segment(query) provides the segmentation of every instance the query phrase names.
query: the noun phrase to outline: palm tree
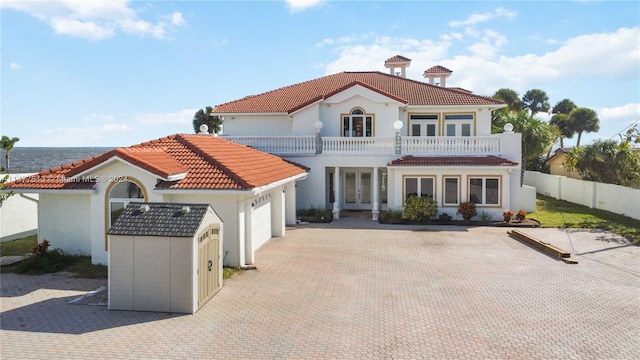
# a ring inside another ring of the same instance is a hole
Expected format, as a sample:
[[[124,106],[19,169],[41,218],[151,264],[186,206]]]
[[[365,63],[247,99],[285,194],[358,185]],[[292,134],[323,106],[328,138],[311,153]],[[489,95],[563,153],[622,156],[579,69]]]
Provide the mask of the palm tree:
[[[9,138],[8,136],[4,135],[3,135],[0,141],[0,144],[3,150],[5,150],[6,170],[7,174],[9,171],[10,153],[11,151],[14,147],[15,143],[21,140],[17,137]]]
[[[221,130],[222,120],[217,116],[211,115],[212,107],[208,106],[203,110],[202,108],[195,113],[192,121],[195,133],[200,133],[200,126],[204,124],[208,126],[208,132],[217,134]]]
[[[547,94],[543,90],[537,89],[531,89],[526,92],[523,96],[522,102],[525,108],[529,109],[532,116],[539,112],[548,112],[550,108],[549,99]]]
[[[546,152],[553,144],[555,136],[549,124],[527,113],[526,109],[519,111],[510,111],[505,113],[501,121],[503,123],[511,123],[513,126],[513,131],[522,134],[522,151],[521,174],[521,186],[523,183],[526,160],[536,159]]]
[[[582,133],[585,132],[590,133],[599,131],[599,119],[596,112],[591,109],[578,107],[571,111],[570,116],[569,114],[571,126],[578,135],[577,142],[576,146],[579,147]]]
[[[569,115],[562,113],[557,113],[553,115],[549,122],[549,124],[557,128],[559,132],[560,147],[563,148],[564,146],[563,140],[566,138],[571,139],[575,133]]]

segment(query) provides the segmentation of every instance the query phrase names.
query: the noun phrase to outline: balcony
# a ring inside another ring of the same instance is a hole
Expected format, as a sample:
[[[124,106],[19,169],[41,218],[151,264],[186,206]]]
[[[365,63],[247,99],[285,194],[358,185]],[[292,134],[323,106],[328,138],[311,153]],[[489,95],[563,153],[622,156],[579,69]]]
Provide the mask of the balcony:
[[[501,153],[501,139],[499,134],[492,136],[464,137],[380,137],[358,138],[336,137],[293,136],[223,136],[223,138],[233,142],[249,146],[258,150],[282,156],[337,155],[367,155],[371,156],[382,155],[447,156],[482,155],[497,155]]]

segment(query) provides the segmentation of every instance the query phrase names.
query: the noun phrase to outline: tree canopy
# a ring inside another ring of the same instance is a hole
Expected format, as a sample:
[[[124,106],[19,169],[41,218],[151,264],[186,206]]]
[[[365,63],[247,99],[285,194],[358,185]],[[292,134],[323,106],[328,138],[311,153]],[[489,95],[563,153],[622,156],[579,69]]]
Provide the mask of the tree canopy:
[[[585,132],[590,133],[599,131],[599,119],[596,112],[594,110],[587,108],[578,107],[573,109],[569,115],[572,129],[578,134],[576,147],[579,147],[582,133]]]
[[[3,135],[0,141],[0,145],[5,152],[6,167],[6,171],[9,172],[10,164],[10,153],[13,149],[15,145],[15,143],[21,140],[17,137],[9,138],[8,136],[4,135]]]
[[[200,126],[204,124],[208,126],[208,133],[219,133],[223,122],[221,118],[217,116],[211,115],[212,107],[208,106],[203,110],[203,109],[198,110],[194,115],[192,123],[195,133],[200,133]]]
[[[581,147],[576,147],[567,153],[567,159],[564,166],[571,171],[577,171],[584,180],[615,184],[625,186],[640,185],[640,152],[627,145],[624,141],[620,144],[614,140],[596,140],[592,144]]]
[[[545,91],[538,89],[531,89],[526,92],[523,96],[522,101],[524,107],[530,111],[532,115],[534,115],[540,112],[548,112],[550,108],[549,100],[548,96]]]
[[[571,100],[566,98],[556,103],[556,104],[552,109],[552,113],[555,114],[562,114],[569,115],[573,109],[574,110],[577,107],[575,103]]]

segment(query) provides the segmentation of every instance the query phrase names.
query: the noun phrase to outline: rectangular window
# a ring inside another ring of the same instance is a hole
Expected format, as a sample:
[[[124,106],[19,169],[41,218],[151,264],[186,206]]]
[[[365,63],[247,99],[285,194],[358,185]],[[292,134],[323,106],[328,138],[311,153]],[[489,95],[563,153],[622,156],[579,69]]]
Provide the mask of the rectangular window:
[[[439,115],[437,114],[410,114],[409,119],[411,125],[409,130],[411,131],[410,136],[437,136],[438,129]]]
[[[459,205],[459,178],[455,177],[444,177],[444,190],[443,205]]]
[[[419,124],[412,124],[411,131],[411,136],[417,136],[417,137],[421,136],[421,125]]]
[[[405,199],[411,196],[426,197],[434,199],[435,189],[435,177],[412,177],[404,177],[404,197]]]
[[[445,136],[471,136],[475,135],[472,132],[474,121],[474,114],[444,114],[444,121],[446,132]]]
[[[490,177],[474,177],[469,179],[469,200],[479,205],[500,205],[500,178]]]

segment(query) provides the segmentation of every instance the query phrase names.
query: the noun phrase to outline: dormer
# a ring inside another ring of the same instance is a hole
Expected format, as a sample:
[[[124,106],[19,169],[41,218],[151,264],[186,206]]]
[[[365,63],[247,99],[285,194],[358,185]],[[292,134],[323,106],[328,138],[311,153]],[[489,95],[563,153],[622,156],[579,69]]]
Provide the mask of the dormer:
[[[406,68],[410,66],[411,59],[398,55],[397,55],[390,58],[385,61],[385,67],[390,69],[390,74],[395,76],[399,76],[406,79]],[[397,68],[400,71],[396,71]]]
[[[443,87],[446,87],[446,80],[452,73],[452,71],[440,65],[437,65],[430,68],[424,72],[423,77],[429,80],[429,84],[435,85]],[[438,82],[435,81],[438,79]]]

